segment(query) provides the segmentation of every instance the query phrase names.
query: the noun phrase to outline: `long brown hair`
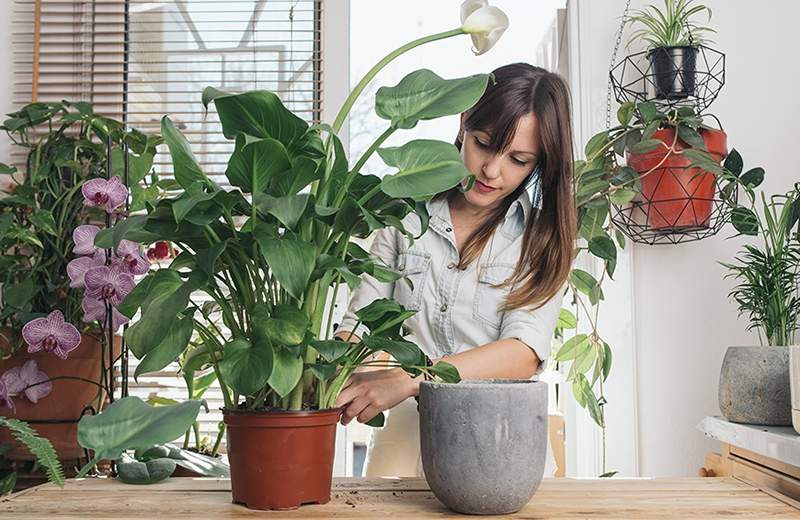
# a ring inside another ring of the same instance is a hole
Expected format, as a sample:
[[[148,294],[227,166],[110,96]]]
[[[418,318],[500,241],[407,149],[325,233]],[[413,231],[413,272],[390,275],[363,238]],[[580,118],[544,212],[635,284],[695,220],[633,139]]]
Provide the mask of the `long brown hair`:
[[[537,121],[541,142],[539,158],[542,199],[541,209],[533,208],[525,226],[520,256],[513,276],[504,285],[514,286],[505,303],[505,310],[531,306],[538,308],[562,289],[571,269],[576,239],[576,213],[573,183],[572,139],[569,90],[562,77],[526,63],[515,63],[500,67],[493,71],[487,89],[477,104],[467,111],[464,121],[464,129],[468,131],[481,130],[490,134],[489,151],[495,154],[505,152],[513,139],[518,121],[527,114],[533,114]],[[530,175],[515,191],[506,196],[485,221],[467,239],[463,248],[460,265],[462,269],[478,258],[513,202],[521,195],[531,181]],[[436,196],[448,198],[456,193],[457,187]],[[461,150],[462,143],[460,133],[454,144]]]

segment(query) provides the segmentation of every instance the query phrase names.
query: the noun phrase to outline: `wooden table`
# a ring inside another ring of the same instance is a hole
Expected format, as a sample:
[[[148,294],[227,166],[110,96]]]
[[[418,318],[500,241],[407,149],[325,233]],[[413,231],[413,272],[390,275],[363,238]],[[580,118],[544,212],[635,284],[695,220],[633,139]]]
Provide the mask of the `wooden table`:
[[[317,518],[362,519],[370,518],[417,519],[456,516],[437,501],[423,479],[335,479],[329,504],[308,506],[290,512],[257,512],[231,503],[229,480],[172,478],[161,483],[147,486],[126,485],[114,480],[98,479],[69,480],[64,490],[48,484],[29,489],[0,500],[0,519],[83,518],[97,517],[114,519],[233,518],[252,517],[313,519]],[[736,478],[682,478],[678,479],[547,479],[527,506],[519,513],[498,518],[580,518],[593,517],[650,519],[749,518],[800,518],[800,504],[771,490],[762,490]]]

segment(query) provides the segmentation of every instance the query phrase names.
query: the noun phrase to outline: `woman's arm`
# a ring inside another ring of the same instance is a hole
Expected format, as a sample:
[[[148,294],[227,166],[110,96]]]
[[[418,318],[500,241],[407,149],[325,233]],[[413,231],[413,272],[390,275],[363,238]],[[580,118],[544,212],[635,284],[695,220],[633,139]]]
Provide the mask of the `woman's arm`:
[[[358,372],[353,374],[337,398],[335,407],[346,405],[341,421],[345,425],[357,417],[358,421],[363,423],[368,421],[381,412],[391,408],[408,398],[419,394],[419,384],[423,380],[423,376],[413,378],[400,368],[394,368],[363,372]],[[463,379],[488,379],[492,378],[513,379],[528,379],[534,375],[540,364],[540,360],[534,350],[517,338],[510,338],[495,341],[460,353],[434,360],[434,363],[440,360],[445,361],[455,366]]]

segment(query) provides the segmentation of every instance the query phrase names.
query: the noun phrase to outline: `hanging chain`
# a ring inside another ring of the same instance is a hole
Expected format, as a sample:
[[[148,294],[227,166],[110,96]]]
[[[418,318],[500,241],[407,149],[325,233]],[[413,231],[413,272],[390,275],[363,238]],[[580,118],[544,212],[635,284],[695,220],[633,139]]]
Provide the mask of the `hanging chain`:
[[[606,129],[610,129],[611,119],[611,102],[613,86],[612,82],[611,75],[616,63],[616,60],[629,10],[631,0],[627,0],[625,8],[622,16],[610,62],[607,88],[606,111]]]

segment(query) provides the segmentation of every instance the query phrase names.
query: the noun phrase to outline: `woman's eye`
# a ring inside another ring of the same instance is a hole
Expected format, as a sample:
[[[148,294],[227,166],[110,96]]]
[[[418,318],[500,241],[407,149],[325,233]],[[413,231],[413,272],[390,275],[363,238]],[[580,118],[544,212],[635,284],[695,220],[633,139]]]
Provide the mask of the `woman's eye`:
[[[481,141],[476,137],[475,138],[475,142],[480,148],[484,148],[484,149],[488,148],[489,144],[488,142],[486,143],[485,143]]]
[[[516,164],[521,166],[529,164],[528,163],[528,161],[523,161],[512,157],[512,161]]]

